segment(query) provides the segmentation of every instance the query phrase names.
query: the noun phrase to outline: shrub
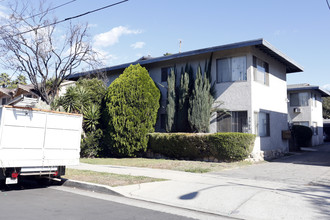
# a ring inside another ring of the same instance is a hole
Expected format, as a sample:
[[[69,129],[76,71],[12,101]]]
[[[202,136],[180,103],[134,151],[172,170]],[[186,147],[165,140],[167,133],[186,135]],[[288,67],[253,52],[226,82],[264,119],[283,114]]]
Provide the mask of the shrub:
[[[214,157],[220,160],[227,161],[237,161],[248,157],[253,150],[255,135],[242,133],[221,133],[209,134],[175,133],[165,134],[167,133],[153,133],[149,135],[149,148],[152,152],[161,154],[167,157],[179,159],[193,159],[191,160],[201,159],[207,157]]]
[[[100,142],[100,141],[102,137],[102,131],[101,129],[97,129],[97,130],[92,132],[86,133],[85,137],[81,139],[81,151],[80,153],[81,157],[85,157],[92,158],[97,157],[100,151],[101,151]]]
[[[296,145],[299,147],[308,147],[311,145],[311,141],[313,133],[312,129],[309,127],[301,125],[293,125],[292,128],[293,133]]]
[[[90,101],[92,104],[101,105],[101,101],[102,101],[105,95],[106,91],[106,87],[105,82],[100,79],[96,78],[91,78],[89,79],[85,78],[81,78],[77,81],[76,86],[78,87],[82,87],[86,89],[90,95],[89,97]]]
[[[208,136],[208,140],[211,146],[210,148],[211,150],[211,155],[213,152],[212,153],[213,149],[218,156],[217,158],[221,160],[235,160],[233,161],[241,160],[247,158],[252,151],[254,146],[255,137],[256,136],[252,134],[240,133],[216,133]]]
[[[136,156],[137,153],[146,151],[148,140],[147,134],[154,131],[154,126],[157,119],[157,114],[159,107],[160,92],[153,81],[150,77],[146,69],[137,64],[138,65],[132,65],[125,69],[123,73],[118,78],[114,80],[107,90],[107,93],[105,97],[106,105],[105,109],[108,121],[105,136],[106,145],[110,148],[110,153],[114,156]]]

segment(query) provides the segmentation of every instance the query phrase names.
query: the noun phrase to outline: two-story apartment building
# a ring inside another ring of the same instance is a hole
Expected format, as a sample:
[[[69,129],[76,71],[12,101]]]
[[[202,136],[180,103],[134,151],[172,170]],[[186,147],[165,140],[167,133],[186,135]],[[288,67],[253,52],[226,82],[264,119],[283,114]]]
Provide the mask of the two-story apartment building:
[[[288,85],[287,90],[289,102],[288,103],[288,120],[290,124],[294,124],[307,126],[312,128],[313,132],[312,141],[312,146],[318,145],[323,143],[323,128],[322,105],[322,97],[326,97],[330,96],[330,95],[327,91],[322,89],[317,86],[306,84],[295,84],[293,85]]]
[[[166,108],[167,86],[167,78],[170,68],[176,67],[178,71],[188,63],[196,70],[198,65],[203,66],[210,58],[212,53],[212,61],[211,74],[216,90],[216,101],[223,102],[222,108],[226,108],[231,112],[230,116],[220,117],[213,115],[210,121],[210,132],[243,132],[256,134],[257,136],[254,149],[254,153],[258,154],[264,152],[268,155],[274,152],[284,152],[288,151],[288,141],[282,138],[282,131],[288,129],[287,114],[286,74],[303,71],[302,67],[274,47],[266,41],[262,39],[248,41],[225,45],[207,48],[154,58],[148,57],[144,57],[134,62],[106,68],[94,71],[76,74],[71,78],[78,78],[85,75],[94,74],[98,72],[106,73],[109,79],[109,84],[122,73],[125,68],[132,64],[139,64],[147,68],[151,77],[158,86],[162,93],[162,103],[159,113],[159,117],[156,127],[156,131],[162,131],[164,127]]]

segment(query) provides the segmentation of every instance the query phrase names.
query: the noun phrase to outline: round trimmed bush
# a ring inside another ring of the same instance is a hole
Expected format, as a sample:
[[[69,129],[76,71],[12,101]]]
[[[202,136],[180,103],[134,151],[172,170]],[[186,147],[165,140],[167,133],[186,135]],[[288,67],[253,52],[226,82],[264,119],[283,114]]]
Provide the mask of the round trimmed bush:
[[[138,64],[136,65],[132,65],[125,69],[123,73],[109,86],[105,98],[106,106],[105,110],[107,115],[107,128],[105,134],[105,138],[106,144],[112,156],[122,157],[127,156],[132,157],[136,156],[139,152],[146,152],[148,141],[147,133],[154,132],[154,128],[157,118],[157,114],[159,107],[160,92],[154,82],[150,77],[148,71],[143,67]]]

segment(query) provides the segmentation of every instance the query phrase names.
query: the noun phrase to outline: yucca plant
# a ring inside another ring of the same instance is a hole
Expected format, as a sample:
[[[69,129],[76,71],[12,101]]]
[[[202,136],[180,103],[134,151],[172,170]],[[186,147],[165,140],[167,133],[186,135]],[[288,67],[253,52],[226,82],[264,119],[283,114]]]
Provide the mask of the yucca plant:
[[[101,115],[99,106],[94,105],[90,105],[89,107],[85,109],[83,113],[84,117],[84,130],[87,131],[91,132],[96,131],[97,127],[99,124],[99,120]]]

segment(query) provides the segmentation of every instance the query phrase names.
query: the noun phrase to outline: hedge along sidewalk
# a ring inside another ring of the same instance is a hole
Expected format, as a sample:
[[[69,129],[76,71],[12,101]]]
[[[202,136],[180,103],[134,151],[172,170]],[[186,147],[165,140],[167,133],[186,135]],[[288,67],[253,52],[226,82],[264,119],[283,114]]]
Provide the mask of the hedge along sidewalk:
[[[189,161],[183,160],[158,159],[136,158],[124,158],[120,159],[112,158],[92,158],[94,159],[86,158],[82,158],[79,160],[83,163],[98,165],[110,165],[119,166],[138,167],[158,169],[166,169],[171,170],[188,172],[195,173],[199,173],[214,172],[229,169],[234,169],[245,166],[251,165],[254,163],[249,161],[227,162],[216,163],[214,162]]]
[[[155,153],[157,153],[169,158],[182,159],[200,160],[212,158],[217,161],[238,161],[246,159],[249,156],[253,149],[256,135],[244,133],[235,133],[229,132],[227,133],[177,133],[150,133],[149,138],[148,149]]]

